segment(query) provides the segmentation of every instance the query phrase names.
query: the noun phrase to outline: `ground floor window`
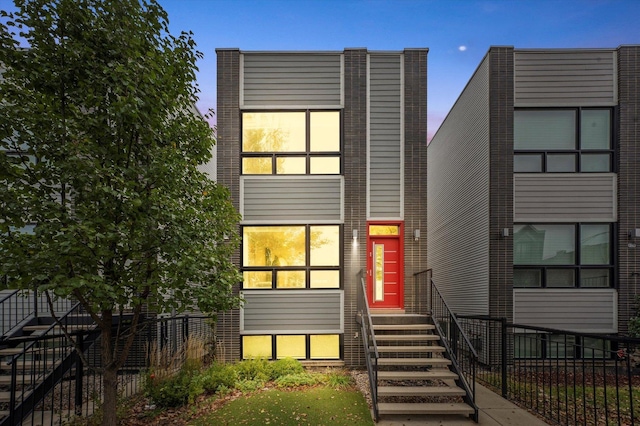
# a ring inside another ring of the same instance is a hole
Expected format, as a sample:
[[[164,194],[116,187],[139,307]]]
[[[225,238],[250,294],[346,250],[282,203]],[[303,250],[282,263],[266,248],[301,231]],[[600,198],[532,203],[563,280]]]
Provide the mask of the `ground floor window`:
[[[514,260],[514,272],[513,285],[517,288],[606,288],[614,286],[614,257],[612,253],[613,223],[569,223],[567,224],[514,224],[513,256]]]
[[[341,343],[342,335],[336,334],[301,334],[297,335],[248,335],[242,336],[242,359],[260,358],[273,359],[291,358],[305,360],[305,359],[314,360],[336,360],[342,358],[341,347]]]
[[[614,355],[614,351],[610,340],[572,335],[558,334],[553,334],[538,332],[532,332],[530,333],[518,333],[514,334],[514,357],[520,359],[611,359]]]

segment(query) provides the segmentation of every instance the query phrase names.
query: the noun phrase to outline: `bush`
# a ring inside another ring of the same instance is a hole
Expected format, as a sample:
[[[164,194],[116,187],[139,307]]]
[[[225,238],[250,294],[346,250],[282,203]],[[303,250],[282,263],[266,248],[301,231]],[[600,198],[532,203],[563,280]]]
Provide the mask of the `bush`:
[[[265,382],[269,380],[271,376],[270,371],[271,369],[269,361],[260,358],[242,361],[234,365],[238,380],[242,381],[244,380]]]
[[[242,392],[250,392],[255,391],[264,386],[265,382],[266,381],[260,380],[243,379],[236,382],[235,387],[238,390]]]
[[[200,379],[203,387],[206,392],[213,393],[217,392],[222,388],[233,388],[237,380],[237,374],[233,366],[224,364],[214,364],[203,373]]]
[[[160,379],[150,376],[145,380],[144,387],[145,395],[149,397],[156,404],[160,407],[177,407],[185,404],[189,399],[191,391],[192,374],[181,370],[178,374]]]
[[[279,387],[293,387],[309,385],[314,385],[318,383],[317,377],[308,373],[303,372],[301,373],[292,374],[281,376],[275,380],[275,384]]]
[[[270,377],[273,381],[280,377],[293,374],[299,374],[304,372],[304,368],[301,363],[297,360],[290,358],[283,358],[285,359],[280,359],[270,364]]]

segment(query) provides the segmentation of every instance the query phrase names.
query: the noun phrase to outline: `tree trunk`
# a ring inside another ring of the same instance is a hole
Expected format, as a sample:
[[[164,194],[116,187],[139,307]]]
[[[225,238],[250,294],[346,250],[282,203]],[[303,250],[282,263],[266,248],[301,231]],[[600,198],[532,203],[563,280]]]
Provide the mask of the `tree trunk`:
[[[114,359],[113,346],[114,345],[112,331],[112,312],[108,311],[103,311],[103,328],[101,334],[101,351],[103,371],[103,379],[102,377],[103,389],[102,422],[102,426],[117,426],[117,376],[118,366]]]
[[[103,415],[102,422],[102,426],[117,426],[117,369],[112,365],[106,367],[103,373],[103,391],[104,395],[102,415]]]

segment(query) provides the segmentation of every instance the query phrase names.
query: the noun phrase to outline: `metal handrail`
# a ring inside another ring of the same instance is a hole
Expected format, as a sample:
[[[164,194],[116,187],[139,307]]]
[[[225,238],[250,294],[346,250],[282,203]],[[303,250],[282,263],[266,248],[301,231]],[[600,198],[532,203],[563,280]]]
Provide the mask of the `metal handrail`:
[[[365,352],[365,360],[368,374],[375,422],[379,419],[377,402],[378,382],[378,364],[379,354],[371,316],[366,291],[366,285],[363,271],[361,270],[357,275],[360,282],[358,289],[358,313],[361,324],[361,330],[362,340]],[[371,361],[372,355],[375,364],[373,366]]]
[[[423,274],[428,274],[428,283],[430,292],[429,299],[429,311],[434,324],[452,364],[453,369],[458,373],[460,383],[466,394],[465,400],[474,410],[473,420],[478,423],[479,410],[475,402],[476,378],[476,370],[478,362],[478,354],[470,340],[437,287],[430,274],[430,269],[413,275],[417,277]],[[462,338],[461,342],[465,349],[466,355],[470,363],[471,371],[463,369],[461,363],[464,359],[459,360],[457,353],[458,338]],[[455,333],[456,337],[452,338],[443,328],[440,319],[448,318],[451,333]],[[440,309],[436,312],[435,300],[434,296],[436,296]],[[436,314],[442,314],[441,318]],[[469,379],[466,375],[470,375]]]

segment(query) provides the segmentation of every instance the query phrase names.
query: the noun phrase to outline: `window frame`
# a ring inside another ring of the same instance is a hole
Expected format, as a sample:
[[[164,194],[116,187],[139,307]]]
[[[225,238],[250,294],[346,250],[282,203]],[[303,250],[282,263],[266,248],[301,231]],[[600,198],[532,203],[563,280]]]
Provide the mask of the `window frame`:
[[[240,133],[239,150],[240,160],[239,165],[240,175],[245,176],[336,176],[343,175],[344,169],[343,153],[344,147],[344,115],[342,109],[282,109],[264,110],[249,109],[240,111]],[[305,112],[305,151],[279,151],[247,152],[243,151],[244,118],[244,114],[275,113],[296,113]],[[316,112],[336,112],[339,116],[339,151],[311,151],[311,114]],[[277,173],[277,158],[305,158],[305,174],[297,173]],[[252,173],[245,173],[243,170],[243,158],[269,158],[271,161],[271,173],[258,174]],[[339,169],[337,173],[311,173],[311,158],[338,158],[339,162]]]
[[[344,228],[343,224],[327,223],[315,223],[311,224],[272,224],[242,225],[240,231],[240,235],[244,236],[244,229],[249,228],[272,227],[304,227],[305,231],[305,265],[287,266],[248,266],[244,265],[244,237],[240,246],[241,262],[240,269],[241,273],[248,272],[271,272],[271,287],[245,287],[244,282],[240,284],[242,291],[265,290],[290,291],[311,290],[344,290]],[[311,265],[311,228],[325,226],[338,227],[339,257],[339,266],[315,266]],[[301,287],[289,288],[277,287],[278,281],[278,271],[304,271],[305,275],[305,286]],[[339,287],[321,287],[311,286],[311,274],[315,271],[338,271]]]
[[[240,342],[240,359],[252,359],[244,357],[244,337],[258,336],[269,337],[271,341],[271,355],[269,359],[272,360],[282,359],[277,357],[277,336],[304,336],[305,340],[305,358],[296,358],[303,361],[326,360],[330,361],[333,360],[344,360],[344,333],[304,333],[287,334],[277,333],[247,334],[241,335]],[[311,356],[311,336],[332,336],[337,334],[338,340],[339,358],[330,357],[328,358],[314,357]]]
[[[514,112],[521,111],[566,111],[568,110],[575,111],[574,136],[574,149],[560,149],[556,150],[552,149],[515,149],[515,133],[514,136],[514,162],[517,155],[535,155],[540,156],[541,166],[541,170],[537,171],[516,171],[514,168],[514,173],[613,173],[617,173],[615,142],[616,128],[614,120],[615,116],[614,108],[610,107],[572,107],[542,108],[526,107],[524,108],[516,108]],[[586,110],[605,110],[609,112],[609,149],[583,149],[581,146],[581,135],[582,111]],[[582,171],[582,158],[583,154],[605,154],[609,155],[609,171]],[[574,156],[575,171],[548,171],[548,155],[569,154]]]
[[[516,264],[514,256],[513,265],[514,272],[517,270],[536,270],[540,271],[540,286],[515,286],[515,280],[512,280],[513,289],[530,289],[549,288],[554,289],[591,288],[596,289],[617,288],[617,270],[616,266],[617,254],[617,224],[612,222],[576,222],[568,223],[556,222],[532,223],[528,222],[524,223],[516,222],[513,226],[524,225],[573,225],[574,229],[574,264]],[[583,264],[581,259],[582,251],[582,225],[608,225],[609,229],[609,264]],[[601,270],[605,269],[609,271],[609,287],[585,287],[581,286],[582,270]],[[547,274],[549,270],[573,270],[575,283],[573,286],[548,286],[548,279]],[[515,253],[515,229],[514,231],[514,241],[512,245],[512,249]]]

